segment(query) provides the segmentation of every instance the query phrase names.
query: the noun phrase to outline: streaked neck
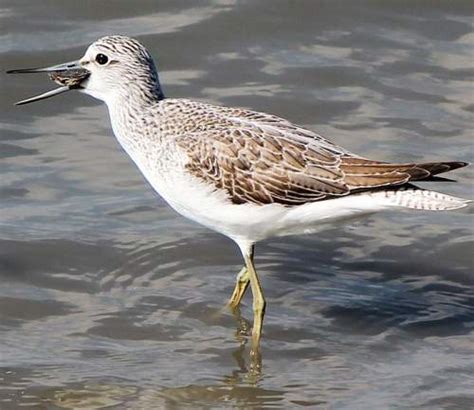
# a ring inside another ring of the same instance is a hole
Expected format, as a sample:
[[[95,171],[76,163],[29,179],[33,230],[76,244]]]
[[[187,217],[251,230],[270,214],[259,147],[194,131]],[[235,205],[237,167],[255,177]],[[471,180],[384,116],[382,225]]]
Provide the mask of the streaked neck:
[[[145,85],[138,83],[129,83],[126,87],[122,87],[110,95],[105,101],[108,107],[112,125],[117,137],[126,137],[130,132],[134,130],[135,126],[143,117],[143,113],[147,111],[165,98],[159,83]]]

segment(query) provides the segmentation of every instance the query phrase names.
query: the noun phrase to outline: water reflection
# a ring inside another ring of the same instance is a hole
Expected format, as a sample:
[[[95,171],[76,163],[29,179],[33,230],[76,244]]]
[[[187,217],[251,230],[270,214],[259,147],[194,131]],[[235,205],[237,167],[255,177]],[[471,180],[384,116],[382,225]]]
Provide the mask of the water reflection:
[[[11,105],[22,96],[43,92],[48,79],[26,78],[18,83],[0,73],[3,94],[0,100],[0,331],[0,407],[98,408],[103,407],[151,408],[156,407],[294,407],[298,405],[344,408],[383,408],[403,401],[408,408],[435,407],[470,408],[474,309],[471,209],[448,213],[388,213],[325,228],[310,237],[276,239],[258,245],[256,262],[268,302],[260,372],[253,371],[249,340],[250,297],[245,297],[240,317],[223,310],[243,261],[233,243],[179,217],[155,195],[113,139],[105,108],[78,93],[20,110]],[[166,94],[269,111],[310,127],[353,151],[384,160],[460,159],[472,162],[472,95],[469,62],[473,45],[471,2],[407,2],[314,2],[257,2],[207,1],[194,5],[179,0],[167,3],[114,1],[111,7],[99,9],[73,2],[4,1],[0,6],[0,51],[5,67],[47,65],[79,56],[93,39],[112,30],[139,37],[157,58]],[[432,183],[431,187],[462,197],[472,198],[471,169],[462,169],[451,175],[458,183]]]

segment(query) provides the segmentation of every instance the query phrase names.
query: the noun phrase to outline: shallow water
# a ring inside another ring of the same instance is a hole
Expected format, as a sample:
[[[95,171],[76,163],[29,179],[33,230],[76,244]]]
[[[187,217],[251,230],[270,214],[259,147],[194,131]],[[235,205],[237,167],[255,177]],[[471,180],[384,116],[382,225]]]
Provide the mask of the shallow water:
[[[86,96],[71,93],[24,107],[12,107],[12,103],[53,87],[44,76],[6,77],[5,69],[60,63],[80,57],[89,43],[102,35],[120,33],[138,37],[157,58],[167,96],[196,98],[221,104],[245,106],[282,115],[331,138],[355,152],[389,161],[452,159],[472,161],[473,64],[472,2],[394,1],[375,2],[269,1],[263,2],[203,1],[143,2],[112,1],[100,10],[97,2],[3,0],[0,6],[1,105],[0,118],[0,408],[185,408],[189,407],[290,408],[301,406],[334,408],[472,408],[474,397],[474,293],[472,208],[446,213],[398,212],[379,214],[336,226],[322,226],[318,235],[271,240],[257,246],[257,261],[268,303],[262,351],[264,368],[260,377],[249,373],[247,338],[239,333],[235,317],[220,310],[232,291],[235,276],[243,262],[234,243],[176,215],[148,186],[112,136],[105,107]],[[451,174],[459,183],[429,183],[435,189],[473,199],[472,167]],[[251,302],[246,298],[242,316],[251,319]]]

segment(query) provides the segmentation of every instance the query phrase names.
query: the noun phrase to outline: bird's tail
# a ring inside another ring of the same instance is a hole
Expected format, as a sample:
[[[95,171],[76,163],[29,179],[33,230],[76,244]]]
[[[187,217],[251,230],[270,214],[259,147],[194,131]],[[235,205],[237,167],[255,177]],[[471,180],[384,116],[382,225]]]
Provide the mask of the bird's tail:
[[[382,201],[384,205],[402,207],[412,209],[436,211],[452,210],[462,208],[472,201],[457,197],[452,196],[434,191],[424,189],[411,185],[405,185],[400,187],[395,187],[392,189],[383,190],[371,193],[371,195]]]
[[[414,164],[414,169],[408,169],[405,171],[411,175],[410,181],[423,180],[428,180],[432,179],[436,175],[454,170],[460,168],[467,166],[470,163],[459,161],[451,161],[447,162],[436,162],[420,163]],[[422,170],[427,174],[424,175],[419,171]]]

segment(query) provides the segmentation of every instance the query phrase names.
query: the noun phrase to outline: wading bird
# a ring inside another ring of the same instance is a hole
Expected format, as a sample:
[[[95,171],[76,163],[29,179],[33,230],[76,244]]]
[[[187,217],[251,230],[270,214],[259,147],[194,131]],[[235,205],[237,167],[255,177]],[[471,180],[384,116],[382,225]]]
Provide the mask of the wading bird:
[[[465,206],[470,201],[413,186],[410,182],[436,179],[435,175],[466,166],[466,162],[390,163],[364,158],[336,145],[319,135],[274,115],[238,108],[217,106],[188,99],[165,98],[152,57],[138,41],[124,36],[114,35],[101,38],[89,46],[84,56],[79,61],[43,68],[11,70],[11,73],[47,72],[62,87],[16,104],[25,104],[75,89],[105,102],[109,111],[113,131],[120,144],[155,190],[179,213],[234,240],[241,250],[245,264],[238,274],[234,291],[227,305],[236,310],[249,284],[252,290],[254,319],[252,334],[253,346],[258,349],[265,308],[265,299],[254,264],[254,246],[256,242],[271,237],[314,232],[321,224],[392,208],[406,208],[437,211],[457,209]]]

